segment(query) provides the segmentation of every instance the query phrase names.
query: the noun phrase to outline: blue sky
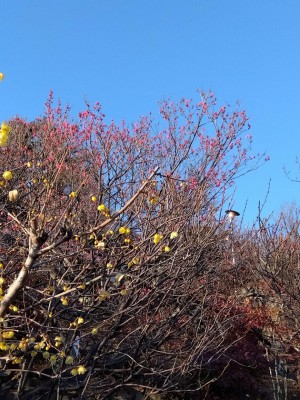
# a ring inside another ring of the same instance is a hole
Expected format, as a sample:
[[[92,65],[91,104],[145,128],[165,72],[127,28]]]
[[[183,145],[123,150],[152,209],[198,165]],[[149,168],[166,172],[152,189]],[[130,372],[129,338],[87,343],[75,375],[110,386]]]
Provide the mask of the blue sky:
[[[255,150],[262,152],[266,150],[272,159],[257,171],[245,176],[238,182],[234,207],[242,212],[248,199],[245,220],[250,221],[256,217],[258,201],[263,201],[267,191],[269,178],[272,182],[264,216],[274,210],[278,212],[282,205],[293,202],[299,203],[300,185],[289,181],[283,171],[284,165],[296,175],[298,170],[295,161],[300,149],[300,129],[299,125],[300,107],[300,0],[293,0],[103,0],[4,0],[1,5],[1,50],[0,71],[7,75],[0,87],[0,120],[5,120],[17,114],[30,120],[43,113],[44,104],[50,89],[76,112],[83,108],[85,98],[92,102],[98,100],[103,106],[103,110],[109,119],[133,121],[138,116],[158,111],[157,102],[166,97],[177,99],[182,97],[197,98],[196,89],[213,90],[220,102],[233,104],[239,99],[250,117]]]

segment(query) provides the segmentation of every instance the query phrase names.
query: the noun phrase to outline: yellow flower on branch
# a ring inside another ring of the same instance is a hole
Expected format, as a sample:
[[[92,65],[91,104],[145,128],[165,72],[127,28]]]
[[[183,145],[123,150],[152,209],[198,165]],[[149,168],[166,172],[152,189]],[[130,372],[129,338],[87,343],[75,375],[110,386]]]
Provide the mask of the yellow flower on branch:
[[[121,234],[125,234],[126,232],[126,228],[122,226],[119,228],[119,233]]]
[[[169,246],[165,246],[164,251],[167,253],[171,251],[171,248]]]
[[[1,82],[4,78],[5,77],[4,73],[0,72],[0,80]]]
[[[4,351],[8,349],[8,347],[7,343],[3,342],[0,342],[0,350],[3,350]]]
[[[71,365],[73,363],[74,359],[72,356],[68,356],[65,361],[65,362],[67,365]]]
[[[18,190],[16,189],[9,191],[8,196],[10,202],[13,202],[18,200],[19,196]]]
[[[178,232],[174,231],[170,234],[170,239],[174,239],[178,237]]]
[[[154,235],[153,240],[154,244],[158,244],[163,238],[163,235],[162,235],[158,233]]]
[[[2,333],[2,337],[5,339],[12,339],[14,336],[14,332],[12,331],[6,331]]]
[[[158,197],[154,197],[150,199],[150,201],[151,205],[155,205],[159,202],[159,198]]]
[[[8,135],[6,134],[1,130],[0,131],[0,147],[2,147],[6,145],[8,140]]]
[[[8,135],[10,133],[11,129],[11,127],[5,123],[2,123],[1,127],[1,131],[6,134]]]
[[[87,370],[83,365],[79,365],[77,369],[77,373],[80,375],[84,374]]]
[[[70,198],[76,198],[77,196],[78,195],[76,191],[72,191],[69,195]]]
[[[4,172],[3,175],[2,175],[5,180],[11,180],[13,177],[12,172],[8,170]]]

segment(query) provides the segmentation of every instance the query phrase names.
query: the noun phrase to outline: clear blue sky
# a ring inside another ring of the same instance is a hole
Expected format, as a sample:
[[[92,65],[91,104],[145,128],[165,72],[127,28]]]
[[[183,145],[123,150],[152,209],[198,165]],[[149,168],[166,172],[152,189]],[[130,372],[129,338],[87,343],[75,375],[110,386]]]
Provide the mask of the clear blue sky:
[[[44,104],[50,89],[54,89],[55,96],[70,104],[75,112],[83,108],[85,98],[93,102],[97,100],[103,105],[103,110],[109,119],[113,118],[119,122],[124,117],[128,122],[151,111],[156,113],[158,100],[170,96],[177,100],[182,96],[196,98],[196,89],[213,90],[220,101],[232,104],[239,100],[250,116],[256,151],[266,151],[272,159],[259,170],[242,178],[237,185],[235,208],[242,211],[248,198],[246,218],[249,222],[256,214],[258,201],[264,199],[270,177],[273,181],[264,215],[273,210],[279,211],[282,205],[294,201],[299,202],[300,184],[289,182],[283,171],[283,165],[297,173],[295,160],[300,151],[300,0],[294,0],[62,0],[4,0],[1,4],[1,50],[0,71],[7,75],[0,87],[0,120],[5,120],[17,114],[30,120],[43,113]]]

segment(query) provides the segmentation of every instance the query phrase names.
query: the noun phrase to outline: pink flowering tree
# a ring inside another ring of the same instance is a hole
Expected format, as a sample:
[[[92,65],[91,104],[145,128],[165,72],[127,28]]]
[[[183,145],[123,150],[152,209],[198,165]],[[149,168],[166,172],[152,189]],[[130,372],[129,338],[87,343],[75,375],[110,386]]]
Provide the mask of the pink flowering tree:
[[[142,117],[134,125],[107,123],[98,102],[93,106],[88,104],[75,121],[71,119],[68,108],[53,104],[52,92],[46,104],[46,115],[31,122],[16,118],[2,125],[0,136],[1,143],[0,216],[1,229],[0,240],[0,329],[1,395],[23,399],[46,395],[50,398],[69,396],[93,398],[98,392],[104,400],[112,398],[121,392],[166,393],[196,392],[217,378],[213,366],[237,338],[228,334],[238,319],[228,287],[222,281],[232,262],[224,221],[224,207],[236,178],[259,165],[261,158],[251,156],[251,136],[247,136],[248,120],[244,111],[232,111],[226,106],[219,107],[212,93],[201,93],[199,104],[183,98],[178,104],[162,101],[159,118]]]

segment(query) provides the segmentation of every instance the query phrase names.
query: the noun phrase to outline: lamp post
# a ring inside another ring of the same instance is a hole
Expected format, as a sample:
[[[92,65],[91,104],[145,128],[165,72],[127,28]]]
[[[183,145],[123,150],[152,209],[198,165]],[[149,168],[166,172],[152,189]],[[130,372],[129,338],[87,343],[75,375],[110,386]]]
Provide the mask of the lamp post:
[[[234,249],[233,232],[233,220],[240,215],[240,213],[236,211],[229,209],[230,210],[226,210],[225,212],[229,220],[230,226],[231,245],[232,257],[232,266],[235,266],[235,260]]]

